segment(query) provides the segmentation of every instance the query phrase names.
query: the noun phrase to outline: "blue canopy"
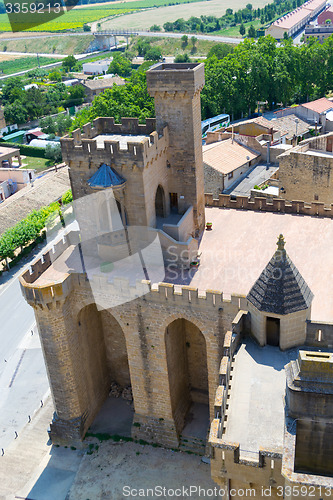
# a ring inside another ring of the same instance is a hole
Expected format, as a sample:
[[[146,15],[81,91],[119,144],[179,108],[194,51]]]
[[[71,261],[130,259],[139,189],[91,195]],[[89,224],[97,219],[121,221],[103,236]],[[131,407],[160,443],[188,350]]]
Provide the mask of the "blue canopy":
[[[121,176],[112,168],[106,164],[102,164],[99,168],[94,174],[88,181],[89,185],[94,188],[101,188],[118,187],[125,183],[125,179]]]

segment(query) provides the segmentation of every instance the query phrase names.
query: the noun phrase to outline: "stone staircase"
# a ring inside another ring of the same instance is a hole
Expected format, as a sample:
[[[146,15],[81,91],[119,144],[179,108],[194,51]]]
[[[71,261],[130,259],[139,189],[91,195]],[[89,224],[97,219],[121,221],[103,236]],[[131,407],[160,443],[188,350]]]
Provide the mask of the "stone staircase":
[[[206,440],[195,437],[187,436],[182,436],[181,434],[180,439],[179,450],[186,452],[190,452],[201,456],[205,455],[206,445]]]

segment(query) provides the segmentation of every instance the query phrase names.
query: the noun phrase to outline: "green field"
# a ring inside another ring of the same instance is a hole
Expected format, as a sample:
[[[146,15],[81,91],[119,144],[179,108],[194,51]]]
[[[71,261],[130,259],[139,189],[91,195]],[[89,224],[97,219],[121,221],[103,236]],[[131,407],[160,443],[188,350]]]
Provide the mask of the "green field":
[[[31,69],[37,67],[38,65],[37,57],[20,57],[20,58],[9,60],[1,61],[0,67],[1,71],[1,75],[6,75],[14,73]],[[45,57],[39,57],[39,62],[40,66],[41,66],[57,62],[59,59],[52,57],[53,58]]]
[[[115,8],[107,5],[105,8],[101,8],[73,9],[58,17],[50,21],[32,28],[26,31],[47,31],[51,32],[58,31],[65,31],[65,30],[82,28],[84,24],[92,22],[110,16],[115,16],[128,13],[133,11],[133,9],[125,8]],[[11,31],[11,26],[9,22],[7,14],[0,14],[0,31]]]
[[[121,4],[118,3],[113,5],[108,3],[104,6],[94,5],[75,8],[56,18],[50,21],[27,30],[25,31],[46,31],[50,32],[71,30],[82,29],[83,25],[89,23],[105,18],[128,14],[145,9],[167,6],[173,4],[172,0],[138,0],[131,2],[125,2]],[[7,14],[0,14],[0,32],[8,31],[12,31]],[[177,4],[190,3],[200,1],[198,0],[177,0]],[[123,5],[128,5],[128,8]]]

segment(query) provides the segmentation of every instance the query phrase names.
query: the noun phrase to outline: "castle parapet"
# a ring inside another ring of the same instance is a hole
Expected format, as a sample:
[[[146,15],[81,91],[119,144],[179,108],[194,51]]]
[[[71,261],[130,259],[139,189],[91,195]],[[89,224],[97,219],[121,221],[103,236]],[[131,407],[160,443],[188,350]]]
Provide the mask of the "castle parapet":
[[[253,200],[246,196],[233,196],[224,194],[220,194],[218,199],[213,197],[212,193],[205,193],[205,202],[206,206],[213,207],[230,208],[248,210],[254,210],[266,212],[270,212],[285,213],[333,218],[333,204],[328,206],[321,202],[315,202],[307,203],[301,200],[296,200],[289,202],[283,199],[275,198],[270,201],[266,198],[262,197],[255,197]]]
[[[139,124],[137,119],[129,118],[123,118],[121,124],[115,124],[113,118],[97,118],[94,122],[93,128],[90,123],[83,126],[83,134],[80,129],[73,130],[72,137],[67,136],[61,137],[61,142],[63,157],[67,163],[83,161],[92,156],[107,163],[111,160],[115,163],[119,160],[124,159],[134,162],[146,165],[150,162],[162,152],[165,152],[169,144],[168,128],[164,127],[160,137],[154,128],[155,124],[155,119],[147,119],[147,123],[144,125]],[[123,140],[119,140],[118,136],[123,136]]]

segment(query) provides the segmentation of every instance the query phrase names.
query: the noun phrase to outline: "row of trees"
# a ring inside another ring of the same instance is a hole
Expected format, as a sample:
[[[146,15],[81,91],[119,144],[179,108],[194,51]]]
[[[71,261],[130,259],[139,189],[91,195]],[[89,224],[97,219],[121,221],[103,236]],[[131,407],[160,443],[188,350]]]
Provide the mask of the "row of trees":
[[[231,26],[241,25],[242,23],[249,22],[259,19],[262,25],[269,22],[276,17],[284,14],[303,4],[305,0],[275,0],[262,8],[253,8],[252,4],[247,4],[246,7],[235,12],[230,8],[227,9],[225,15],[221,17],[217,17],[212,15],[208,16],[203,15],[199,17],[192,16],[187,20],[180,18],[173,22],[168,22],[164,23],[163,27],[165,31],[178,32],[198,32],[207,33],[221,30]],[[155,24],[149,29],[152,31],[160,31],[161,27]]]
[[[48,206],[32,212],[24,219],[11,228],[5,231],[0,238],[0,260],[6,260],[7,267],[9,267],[9,260],[14,258],[17,249],[22,249],[27,245],[36,239],[49,221],[51,217],[55,217],[59,214],[60,216],[60,204],[55,202]],[[62,203],[65,204],[72,202],[72,195],[70,189],[62,198]]]
[[[260,37],[257,42],[247,40],[235,47],[233,51],[220,59],[215,55],[207,60],[205,66],[205,86],[202,92],[202,113],[203,119],[216,115],[224,111],[236,117],[249,113],[255,109],[258,101],[267,101],[270,108],[275,107],[279,102],[285,105],[312,100],[321,97],[333,90],[333,37],[328,38],[321,44],[313,39],[308,43],[298,46],[293,45],[292,40],[284,40],[279,46],[271,36]]]
[[[314,40],[300,46],[294,46],[291,40],[284,40],[279,46],[271,36],[265,36],[256,41],[247,40],[234,47],[224,44],[217,44],[211,49],[205,62],[205,85],[202,92],[202,120],[224,112],[231,114],[235,118],[249,114],[257,107],[257,101],[267,101],[270,108],[276,107],[278,102],[288,105],[318,98],[333,90],[333,37],[328,38],[321,44]],[[154,106],[146,88],[145,71],[150,63],[145,63],[139,71],[133,72],[125,86],[116,86],[95,97],[91,107],[78,113],[73,123],[72,129],[79,127],[99,116],[113,116],[119,121],[122,117],[129,116],[138,117],[142,123],[146,117],[154,117]]]

